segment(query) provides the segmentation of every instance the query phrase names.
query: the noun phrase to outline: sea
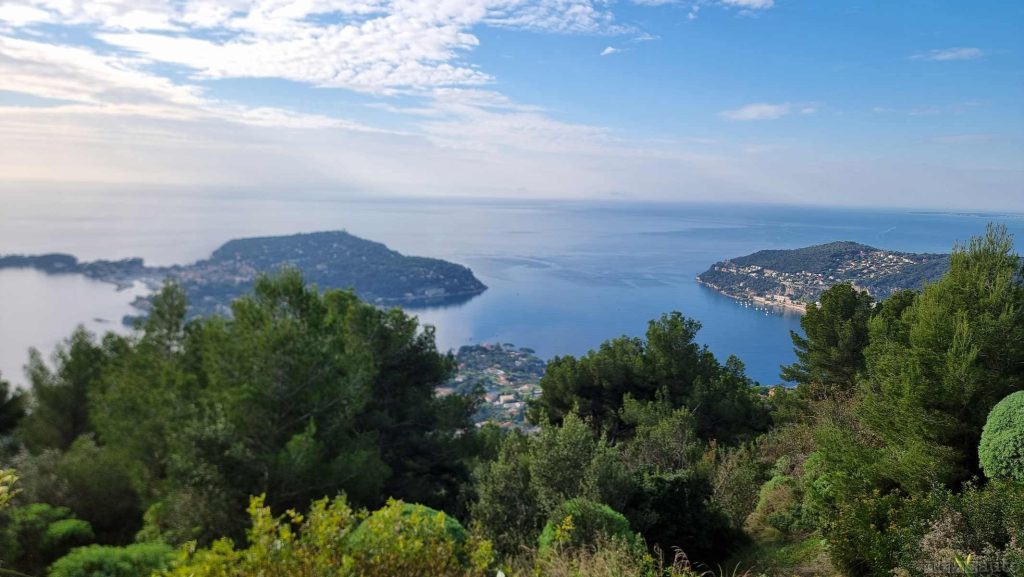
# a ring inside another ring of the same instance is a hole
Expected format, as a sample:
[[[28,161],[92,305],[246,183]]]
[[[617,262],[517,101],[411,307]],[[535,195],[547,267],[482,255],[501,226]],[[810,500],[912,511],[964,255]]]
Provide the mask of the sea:
[[[987,223],[1004,223],[1016,237],[1018,248],[1024,240],[1024,215],[989,213],[767,205],[561,201],[362,198],[321,193],[268,192],[264,193],[66,190],[44,194],[36,190],[0,192],[0,254],[71,253],[84,260],[142,257],[153,266],[186,263],[205,258],[222,243],[234,238],[340,229],[384,244],[405,254],[436,257],[467,265],[490,288],[480,296],[460,305],[407,311],[435,328],[439,349],[452,350],[466,344],[501,342],[534,349],[539,356],[580,355],[619,335],[642,336],[650,320],[675,310],[702,323],[698,338],[722,361],[732,354],[744,361],[749,376],[763,384],[779,384],[779,366],[794,361],[790,332],[800,330],[797,313],[761,309],[723,296],[697,283],[694,277],[715,262],[764,249],[795,248],[838,240],[855,241],[886,249],[915,252],[949,252],[954,245],[984,233]],[[129,331],[119,322],[143,287],[124,290],[76,275],[51,275],[21,269],[0,271],[0,375],[21,386],[30,347],[48,357],[78,324],[96,333]]]

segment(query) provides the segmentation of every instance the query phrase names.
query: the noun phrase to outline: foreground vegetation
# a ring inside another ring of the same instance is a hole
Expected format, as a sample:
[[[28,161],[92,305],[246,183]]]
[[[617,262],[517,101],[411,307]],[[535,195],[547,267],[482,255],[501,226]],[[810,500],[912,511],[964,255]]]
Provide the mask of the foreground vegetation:
[[[585,356],[552,359],[528,416],[541,429],[535,435],[471,425],[479,398],[434,393],[452,375],[453,358],[437,352],[431,330],[398,310],[381,311],[340,290],[321,294],[293,272],[257,281],[253,294],[233,303],[232,317],[186,321],[182,289],[171,284],[155,299],[151,316],[134,336],[73,334],[48,364],[33,352],[27,369],[33,386],[25,395],[0,384],[0,429],[5,473],[0,474],[0,574],[64,577],[303,575],[415,576],[428,575],[683,576],[702,572],[870,576],[954,573],[1024,576],[1024,270],[1004,229],[994,229],[952,252],[949,273],[920,292],[900,291],[880,303],[844,284],[828,289],[802,320],[804,336],[792,335],[799,362],[782,370],[794,389],[755,387],[736,358],[720,362],[695,340],[700,325],[674,312],[651,322],[645,338],[613,338]]]

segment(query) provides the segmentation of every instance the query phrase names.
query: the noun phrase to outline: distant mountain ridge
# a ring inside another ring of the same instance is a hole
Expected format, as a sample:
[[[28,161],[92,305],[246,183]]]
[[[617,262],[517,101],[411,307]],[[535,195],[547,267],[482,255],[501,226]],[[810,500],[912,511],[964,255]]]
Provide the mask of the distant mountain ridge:
[[[402,255],[380,243],[359,238],[344,231],[329,231],[282,236],[260,237],[231,240],[214,251],[208,259],[191,264],[166,267],[148,267],[138,258],[110,261],[80,262],[74,256],[62,254],[0,256],[0,268],[32,268],[53,274],[76,273],[124,287],[139,281],[156,290],[167,277],[178,279],[189,298],[189,317],[228,313],[231,301],[249,291],[259,274],[275,272],[286,267],[298,269],[307,281],[323,288],[352,288],[363,301],[384,306],[402,305],[417,306],[461,302],[483,292],[487,288],[467,267],[440,259]],[[148,308],[149,297],[141,297],[133,304],[144,311]]]
[[[760,304],[781,306],[802,310],[805,303],[817,301],[822,292],[835,284],[847,282],[879,299],[884,299],[897,290],[916,289],[941,277],[949,268],[949,254],[896,252],[849,241],[839,241],[804,248],[785,250],[762,250],[749,255],[718,262],[696,277],[699,282],[730,297],[753,301]]]

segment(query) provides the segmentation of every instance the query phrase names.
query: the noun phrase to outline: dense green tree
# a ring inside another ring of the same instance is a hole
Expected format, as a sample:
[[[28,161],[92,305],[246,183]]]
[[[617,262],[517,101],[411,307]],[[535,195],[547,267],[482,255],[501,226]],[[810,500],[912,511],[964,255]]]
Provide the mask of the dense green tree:
[[[5,381],[0,373],[0,437],[6,437],[11,434],[25,415],[25,406],[27,397],[21,390],[12,388],[9,382]]]
[[[158,296],[137,340],[120,353],[91,401],[102,443],[139,464],[136,484],[149,490],[145,538],[208,539],[221,535],[241,536],[247,495],[268,493],[273,507],[300,508],[319,496],[345,491],[356,504],[379,504],[383,495],[395,495],[438,506],[452,506],[469,476],[465,458],[475,445],[468,430],[475,401],[462,397],[436,398],[433,389],[447,378],[453,366],[450,356],[437,353],[432,330],[396,309],[387,312],[361,302],[349,292],[331,290],[321,295],[315,287],[307,287],[299,274],[291,271],[257,281],[253,295],[234,302],[231,318],[213,318],[184,323],[185,306],[180,288],[171,284]]]
[[[682,550],[692,560],[711,564],[721,562],[736,549],[741,540],[741,533],[732,527],[727,517],[713,501],[713,491],[710,481],[704,472],[696,469],[687,469],[663,473],[643,473],[638,476],[635,491],[630,501],[622,510],[633,528],[642,534],[650,547],[658,547],[662,553],[671,557],[673,550]]]
[[[819,303],[809,303],[800,322],[805,337],[791,330],[797,362],[782,368],[781,379],[796,383],[806,388],[812,397],[817,398],[852,389],[858,376],[865,368],[864,350],[868,343],[868,322],[871,316],[873,299],[867,292],[857,290],[849,283],[835,285],[821,294]]]
[[[45,503],[70,509],[76,517],[90,523],[99,543],[116,544],[130,542],[141,526],[142,504],[126,468],[131,464],[106,447],[97,445],[92,435],[83,435],[73,443],[67,452],[49,449],[35,455],[25,452],[20,453],[13,461],[20,474],[20,501],[28,503]]]
[[[764,429],[767,424],[766,412],[752,389],[752,381],[745,376],[742,363],[732,356],[723,367],[710,351],[693,342],[701,323],[675,312],[650,322],[645,339],[623,337],[607,341],[583,357],[557,357],[551,361],[541,382],[542,396],[531,406],[531,419],[537,422],[559,423],[572,411],[583,417],[597,430],[607,432],[613,441],[631,430],[621,419],[620,412],[627,396],[640,401],[650,401],[659,396],[673,407],[689,407],[696,419],[696,429],[700,436],[730,442],[750,436]]]
[[[50,448],[66,450],[78,436],[93,430],[89,412],[88,394],[90,390],[98,386],[109,358],[108,352],[85,328],[79,327],[67,340],[58,347],[53,357],[54,369],[49,368],[38,351],[32,349],[27,371],[31,385],[30,412],[20,425],[18,434],[27,447],[34,452]]]
[[[900,294],[893,303],[883,303],[869,323],[869,345],[865,348],[866,367],[855,395],[821,415],[816,433],[817,448],[803,484],[806,493],[803,505],[827,537],[835,564],[849,575],[886,575],[905,562],[907,552],[920,548],[928,524],[939,523],[944,506],[934,493],[938,486],[956,492],[965,481],[979,474],[978,445],[985,420],[993,406],[1008,394],[1024,388],[1024,292],[1020,260],[1012,251],[1012,240],[1002,227],[990,227],[986,235],[954,249],[949,273],[915,297]]]
[[[529,547],[540,529],[545,516],[538,498],[537,489],[531,480],[530,465],[530,439],[520,434],[512,434],[506,437],[495,460],[481,465],[475,473],[475,484],[477,498],[470,507],[471,516],[499,552],[508,555],[515,554]]]
[[[886,477],[907,491],[925,490],[936,482],[952,486],[980,472],[977,449],[983,425],[992,407],[1010,393],[1024,388],[1024,285],[1020,258],[1012,252],[1012,239],[1004,227],[990,227],[987,234],[953,250],[949,274],[926,288],[900,316],[905,327],[894,331],[890,323],[872,322],[872,341],[866,352],[868,361],[867,380],[859,413],[862,424],[887,447],[878,458]]]

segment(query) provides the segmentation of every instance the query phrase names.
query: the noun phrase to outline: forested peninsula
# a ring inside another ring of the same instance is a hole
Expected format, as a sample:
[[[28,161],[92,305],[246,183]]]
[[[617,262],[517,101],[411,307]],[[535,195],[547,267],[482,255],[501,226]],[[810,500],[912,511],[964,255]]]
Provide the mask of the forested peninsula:
[[[698,282],[727,296],[761,305],[784,307],[803,312],[806,304],[818,301],[823,291],[838,283],[848,283],[878,299],[883,299],[900,290],[909,289],[915,290],[941,277],[949,268],[949,255],[889,251],[854,242],[840,241],[791,250],[762,250],[749,255],[718,262],[697,277]]]
[[[467,267],[439,259],[403,255],[379,243],[360,238],[343,231],[330,231],[282,236],[271,236],[231,240],[213,252],[209,258],[191,264],[166,267],[149,267],[139,258],[82,262],[69,254],[19,255],[0,256],[0,268],[33,268],[51,274],[77,273],[124,288],[143,281],[151,290],[158,290],[167,278],[175,279],[182,287],[189,301],[188,318],[218,314],[229,314],[232,301],[251,291],[258,276],[292,268],[302,273],[304,279],[322,289],[351,288],[363,301],[380,306],[420,306],[459,303],[480,294],[487,288]],[[133,304],[145,314],[151,307],[151,297],[141,297]]]

